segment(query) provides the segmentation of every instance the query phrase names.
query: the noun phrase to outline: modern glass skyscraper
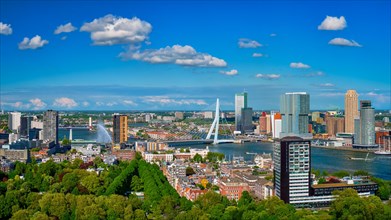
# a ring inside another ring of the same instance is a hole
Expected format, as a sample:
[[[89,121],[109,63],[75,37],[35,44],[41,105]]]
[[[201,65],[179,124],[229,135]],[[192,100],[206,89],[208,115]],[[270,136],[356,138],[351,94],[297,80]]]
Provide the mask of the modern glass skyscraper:
[[[358,109],[358,95],[356,91],[354,90],[348,90],[346,94],[345,95],[345,132],[348,133],[354,133],[355,131],[354,119],[359,116]]]
[[[361,100],[360,103],[360,117],[359,121],[357,121],[358,128],[354,128],[356,129],[354,140],[354,143],[358,145],[369,146],[374,146],[375,144],[375,114],[374,109],[371,105],[371,101],[367,100]]]
[[[58,117],[58,113],[57,111],[49,110],[45,112],[43,116],[43,140],[46,142],[50,142],[54,141],[56,145],[57,143],[58,145],[58,128],[59,122]]]
[[[286,93],[281,95],[280,104],[280,111],[282,118],[282,127],[281,138],[287,136],[292,136],[309,137],[312,135],[308,131],[309,118],[310,108],[310,97],[308,93],[302,92],[296,92],[292,93]]]
[[[236,131],[240,131],[241,129],[241,121],[242,109],[244,108],[248,108],[247,103],[247,92],[242,92],[244,93],[239,93],[235,94],[235,129]]]

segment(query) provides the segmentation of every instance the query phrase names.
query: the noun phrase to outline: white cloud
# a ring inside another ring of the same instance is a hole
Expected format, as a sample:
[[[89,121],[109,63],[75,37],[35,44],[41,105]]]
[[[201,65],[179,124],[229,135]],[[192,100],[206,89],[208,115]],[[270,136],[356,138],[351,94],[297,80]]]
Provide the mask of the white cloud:
[[[106,105],[112,107],[110,106],[118,105],[118,103],[116,102],[110,102],[106,103]]]
[[[323,21],[318,27],[318,30],[342,30],[346,28],[347,26],[346,20],[345,20],[344,16],[340,16],[340,18],[336,17],[326,16],[326,17]]]
[[[297,62],[292,62],[291,64],[290,62],[290,67],[293,68],[307,69],[311,67],[310,66],[306,64],[299,62],[295,63]]]
[[[391,99],[390,96],[374,92],[369,92],[363,95],[376,99],[375,100],[376,102],[381,103],[390,103]]]
[[[240,38],[238,42],[238,46],[241,48],[257,48],[263,46],[260,43],[254,40],[249,39],[245,38]]]
[[[324,87],[334,87],[335,85],[331,83],[322,83],[324,84],[320,84],[319,86]]]
[[[38,110],[46,107],[48,105],[40,99],[38,98],[34,98],[36,99],[31,99],[29,100],[32,105],[33,105],[33,109],[36,110]]]
[[[55,29],[54,34],[67,33],[75,31],[77,28],[72,25],[71,23],[66,23],[68,24],[58,26],[56,30]]]
[[[54,104],[53,102],[53,106],[69,108],[72,108],[78,106],[78,102],[77,104],[73,99],[65,97],[63,97],[55,99]]]
[[[220,71],[220,73],[227,75],[232,75],[230,76],[234,75],[237,75],[238,73],[239,72],[235,69],[233,69],[229,71]]]
[[[259,78],[270,80],[277,79],[278,79],[282,76],[279,74],[256,74],[256,77]]]
[[[274,33],[273,33],[269,35],[271,36],[269,37],[274,37],[278,35]]]
[[[82,105],[85,107],[89,106],[91,104],[89,102],[85,101],[81,103],[83,104]]]
[[[330,92],[328,93],[323,93],[319,94],[319,96],[326,97],[340,97],[345,96],[345,93],[337,92]]]
[[[133,101],[131,100],[125,100],[123,102],[125,105],[136,106],[138,105]]]
[[[252,57],[262,57],[265,56],[261,53],[254,53],[253,52]]]
[[[332,45],[341,46],[359,47],[362,47],[362,45],[361,45],[355,41],[354,40],[350,40],[352,41],[342,38],[335,38],[331,40],[330,40],[328,44]]]
[[[43,45],[50,43],[46,40],[44,40],[38,35],[37,35],[30,40],[30,39],[26,37],[23,40],[23,41],[18,44],[20,50],[31,49],[35,49],[45,46]]]
[[[152,25],[145,21],[143,21],[136,17],[134,17],[131,19],[126,18],[118,17],[109,14],[103,17],[95,19],[92,22],[86,23],[80,28],[80,31],[90,32],[94,45],[111,45],[118,44],[139,43],[148,40],[148,36],[152,30]]]
[[[205,53],[201,53],[196,51],[193,47],[186,45],[184,46],[178,45],[171,46],[173,47],[168,46],[164,48],[144,50],[145,51],[136,50],[131,46],[127,52],[122,52],[119,56],[125,59],[136,60],[152,63],[173,63],[179,65],[187,66],[210,67],[224,67],[228,64],[224,60],[217,58]]]
[[[10,24],[7,24],[0,22],[0,34],[7,35],[13,34],[12,33],[12,29]]]
[[[144,98],[144,102],[149,103],[157,103],[161,105],[202,105],[207,105],[207,104],[204,100],[198,99],[199,100],[193,99],[182,99],[178,100],[170,98],[166,96],[147,96],[145,97]]]
[[[67,36],[63,36],[62,38],[61,36],[61,40],[66,40],[67,38]]]

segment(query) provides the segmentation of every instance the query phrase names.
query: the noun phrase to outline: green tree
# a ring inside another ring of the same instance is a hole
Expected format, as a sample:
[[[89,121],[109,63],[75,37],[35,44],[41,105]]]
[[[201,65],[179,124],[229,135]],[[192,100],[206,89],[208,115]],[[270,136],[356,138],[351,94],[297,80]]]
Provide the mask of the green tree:
[[[203,161],[203,160],[202,156],[197,153],[193,158],[194,161],[199,163]]]
[[[190,167],[186,167],[186,176],[189,176],[195,174],[195,172],[193,168],[189,166]]]

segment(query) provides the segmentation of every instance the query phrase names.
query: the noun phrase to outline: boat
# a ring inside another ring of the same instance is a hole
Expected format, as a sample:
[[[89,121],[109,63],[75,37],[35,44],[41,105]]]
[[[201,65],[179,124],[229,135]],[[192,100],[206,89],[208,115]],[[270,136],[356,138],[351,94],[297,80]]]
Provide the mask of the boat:
[[[371,161],[374,159],[370,159],[368,158],[369,152],[368,152],[365,158],[360,158],[352,157],[348,157],[348,159],[353,160],[367,161]]]
[[[379,155],[387,156],[391,156],[391,151],[390,138],[386,138],[388,139],[387,144],[386,143],[385,138],[384,140],[384,136],[383,138],[384,148],[381,148],[380,139],[379,137],[379,147],[378,151],[375,151],[374,154]]]

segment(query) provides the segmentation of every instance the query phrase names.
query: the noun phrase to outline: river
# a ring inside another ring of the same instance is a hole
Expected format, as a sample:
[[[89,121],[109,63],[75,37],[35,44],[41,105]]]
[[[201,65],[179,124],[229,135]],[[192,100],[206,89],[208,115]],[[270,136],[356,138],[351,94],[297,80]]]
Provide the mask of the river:
[[[324,170],[331,172],[342,170],[353,172],[357,170],[364,170],[377,177],[388,180],[391,180],[391,157],[374,155],[375,154],[369,154],[368,158],[374,160],[367,161],[353,160],[349,160],[348,157],[357,157],[366,158],[367,153],[363,152],[359,152],[339,150],[316,148],[311,148],[311,166],[313,169]],[[216,145],[208,145],[210,150],[210,151],[224,153],[227,159],[236,156],[243,156],[245,160],[252,160],[254,156],[250,154],[246,154],[246,152],[259,153],[272,153],[273,149],[273,143],[251,142],[247,142],[243,144],[231,144],[231,143]],[[73,129],[73,139],[96,140],[98,134],[94,131],[91,131],[84,129]],[[59,129],[59,139],[62,139],[65,134],[68,138],[69,130]],[[205,148],[207,145],[192,145],[191,148]]]

